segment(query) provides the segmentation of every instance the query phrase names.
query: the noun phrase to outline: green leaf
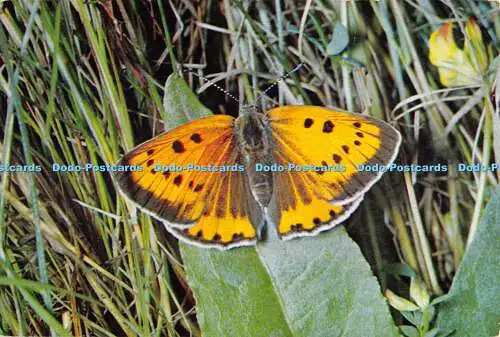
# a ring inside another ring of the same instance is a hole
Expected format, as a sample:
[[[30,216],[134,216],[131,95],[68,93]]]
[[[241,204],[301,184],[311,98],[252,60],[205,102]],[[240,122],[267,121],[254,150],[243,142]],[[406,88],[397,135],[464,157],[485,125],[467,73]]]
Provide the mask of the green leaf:
[[[428,317],[428,321],[431,322],[432,322],[435,317],[436,311],[434,306],[430,305],[429,305],[422,314],[425,315],[425,313]]]
[[[489,336],[495,336],[498,332],[498,325],[500,321],[500,314],[498,307],[500,300],[500,292],[498,288],[500,277],[500,188],[493,190],[494,194],[487,206],[473,239],[465,254],[448,295],[445,299],[438,304],[438,310],[437,325],[442,331],[455,330],[457,335],[466,337]]]
[[[411,279],[410,290],[410,296],[415,303],[419,306],[421,310],[425,310],[428,306],[430,301],[430,297],[424,283],[423,282],[419,277],[415,277]]]
[[[434,337],[438,336],[439,332],[439,329],[437,328],[435,328],[431,330],[427,332],[428,333],[424,336],[427,337]]]
[[[270,240],[253,248],[239,248],[223,252],[184,245],[181,248],[189,283],[197,299],[198,320],[204,336],[360,336],[398,336],[377,282],[356,244],[348,237],[344,229],[340,228],[314,237],[281,242]]]
[[[401,314],[411,323],[416,326],[420,326],[422,323],[422,313],[419,311],[400,311]]]
[[[339,23],[336,23],[333,31],[332,38],[327,47],[327,55],[338,55],[348,46],[349,42],[349,36],[346,27]]]
[[[399,326],[400,329],[403,334],[408,337],[419,337],[419,333],[418,331],[415,327],[407,325],[406,325]]]
[[[181,251],[189,284],[195,294],[197,307],[198,320],[203,336],[294,336],[288,325],[271,280],[260,260],[255,249],[251,248],[242,248],[225,251],[219,251],[212,249],[206,249],[181,243]]]
[[[398,331],[391,318],[388,307],[375,277],[356,244],[348,237],[343,227],[313,237],[284,241],[277,240],[275,231],[269,229],[266,241],[258,244],[256,248],[246,247],[223,251],[202,248],[182,243],[180,245],[188,281],[196,298],[198,320],[203,336],[211,337],[242,336],[305,336],[309,337],[338,336],[398,336]],[[182,97],[194,107],[193,93],[177,91],[176,97]],[[166,81],[172,88],[183,88],[185,84],[177,83],[181,79],[177,78]],[[181,111],[168,111],[181,117],[186,109],[177,102],[169,107],[175,107]]]
[[[170,118],[164,121],[166,130],[172,129],[190,120],[211,115],[212,113],[203,105],[199,101],[197,97],[182,78],[176,74],[172,74],[167,80],[165,86],[165,92],[163,102],[164,108]]]

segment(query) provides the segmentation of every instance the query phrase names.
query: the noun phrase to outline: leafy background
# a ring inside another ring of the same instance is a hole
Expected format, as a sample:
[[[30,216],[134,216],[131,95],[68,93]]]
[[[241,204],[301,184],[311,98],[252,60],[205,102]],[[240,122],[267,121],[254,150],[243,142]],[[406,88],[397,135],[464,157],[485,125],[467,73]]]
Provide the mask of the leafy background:
[[[455,163],[496,163],[500,157],[500,121],[496,88],[499,20],[497,3],[485,1],[240,1],[85,1],[81,0],[43,1],[2,1],[0,19],[1,94],[0,146],[1,164],[41,165],[42,172],[0,174],[0,335],[198,336],[388,336],[403,333],[408,336],[493,336],[498,334],[498,304],[499,200],[497,186],[500,172],[456,172]],[[119,197],[107,172],[51,172],[52,163],[112,163],[133,146],[187,120],[212,112],[237,115],[238,105],[211,85],[214,81],[242,100],[252,102],[256,95],[302,61],[305,66],[269,91],[267,104],[315,104],[365,112],[394,124],[404,137],[397,163],[450,164],[450,171],[429,173],[390,172],[367,194],[359,210],[345,223],[349,237],[342,227],[316,237],[282,243],[272,240],[255,248],[217,252],[180,245],[158,224]],[[488,51],[474,58],[488,60],[489,67],[468,86],[444,88],[436,67],[429,62],[429,37],[442,23],[455,23],[454,35],[460,49],[467,44],[464,26],[471,15],[479,26]],[[387,306],[382,290],[393,307]]]

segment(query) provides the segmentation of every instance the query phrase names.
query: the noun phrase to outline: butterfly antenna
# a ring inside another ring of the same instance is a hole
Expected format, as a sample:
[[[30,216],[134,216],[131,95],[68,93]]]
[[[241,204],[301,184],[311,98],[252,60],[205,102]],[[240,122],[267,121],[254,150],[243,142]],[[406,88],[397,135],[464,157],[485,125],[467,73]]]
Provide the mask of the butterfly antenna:
[[[235,101],[235,102],[240,103],[239,99],[237,98],[229,92],[215,83],[211,83],[209,82],[213,81],[204,76],[196,73],[190,69],[186,69],[182,72],[188,72],[195,76],[204,80],[210,84],[209,86],[213,86]]]
[[[268,87],[262,92],[259,95],[256,100],[258,102],[259,99],[268,92],[276,86],[282,81],[287,78],[287,77],[293,73],[297,72],[304,64],[304,62],[301,62],[294,68],[287,73],[281,76],[281,77]]]

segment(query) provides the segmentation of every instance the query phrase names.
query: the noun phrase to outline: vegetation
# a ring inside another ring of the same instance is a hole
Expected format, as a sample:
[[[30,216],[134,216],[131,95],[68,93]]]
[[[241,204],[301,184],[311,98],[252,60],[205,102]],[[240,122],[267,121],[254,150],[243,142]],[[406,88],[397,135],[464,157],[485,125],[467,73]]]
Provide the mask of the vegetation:
[[[408,336],[492,336],[498,332],[500,261],[500,192],[494,188],[500,178],[500,169],[482,169],[500,161],[500,129],[498,80],[499,6],[494,1],[405,1],[391,0],[369,1],[191,1],[171,0],[62,1],[16,0],[0,2],[0,102],[0,167],[22,165],[27,172],[0,172],[0,335],[151,336],[327,336],[390,336],[400,332]],[[136,210],[118,194],[107,171],[54,172],[52,164],[114,164],[127,150],[185,119],[186,106],[205,112],[190,89],[212,112],[236,115],[239,105],[210,84],[216,83],[244,101],[253,102],[259,93],[302,62],[303,66],[267,92],[269,104],[314,104],[364,112],[394,124],[404,137],[397,163],[447,166],[446,172],[390,172],[368,192],[359,210],[344,224],[355,243],[340,229],[308,239],[217,253],[179,244],[157,221]],[[441,37],[436,55],[429,59],[429,45]],[[378,289],[378,283],[392,306],[391,313]],[[291,286],[305,269],[300,288]],[[457,164],[479,165],[463,172]],[[259,316],[269,304],[270,315]]]

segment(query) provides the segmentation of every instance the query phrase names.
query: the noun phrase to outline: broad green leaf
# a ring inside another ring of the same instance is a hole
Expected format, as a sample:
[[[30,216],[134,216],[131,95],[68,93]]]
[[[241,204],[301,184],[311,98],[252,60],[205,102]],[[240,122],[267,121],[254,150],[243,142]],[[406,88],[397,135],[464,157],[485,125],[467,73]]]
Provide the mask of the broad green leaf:
[[[333,30],[332,38],[327,47],[327,54],[330,55],[334,55],[334,56],[339,54],[348,46],[349,42],[349,37],[348,32],[345,26],[337,22],[334,27],[334,32]]]
[[[497,336],[500,320],[500,312],[499,308],[500,298],[500,292],[499,288],[500,278],[500,188],[497,188],[488,204],[472,241],[465,254],[448,295],[438,305],[437,325],[441,331],[454,330],[456,336],[466,337],[489,336]]]
[[[163,102],[164,108],[170,119],[165,121],[165,129],[169,130],[190,120],[199,118],[204,116],[208,116],[212,114],[207,108],[200,103],[196,96],[191,90],[184,80],[175,74],[169,76],[165,85],[165,92]]]
[[[250,337],[285,336],[323,337],[346,336],[353,337],[360,336],[398,336],[398,331],[393,322],[386,302],[375,277],[356,244],[348,236],[342,227],[314,237],[283,241],[278,240],[274,231],[269,229],[266,241],[258,244],[256,248],[250,247],[238,248],[227,251],[201,248],[181,243],[181,250],[188,280],[196,298],[198,319],[203,336],[211,337],[242,336]],[[182,115],[186,109],[176,101],[165,109],[173,115]],[[189,90],[178,92],[177,97],[181,96],[194,107],[195,95]],[[184,84],[176,84],[180,79],[169,79],[168,84],[176,88],[187,88]]]
[[[226,251],[219,251],[211,249],[205,249],[181,243],[181,250],[189,284],[193,291],[196,298],[196,308],[199,322],[203,336],[213,337],[220,336],[294,336],[285,318],[280,301],[275,292],[272,281],[260,260],[255,248],[239,248]]]
[[[341,226],[335,230],[310,238],[305,238],[289,241],[272,241],[258,244],[257,248],[239,248],[221,252],[182,244],[182,251],[189,283],[197,299],[198,319],[204,336],[353,336],[398,336],[377,282],[356,244],[348,236]]]

